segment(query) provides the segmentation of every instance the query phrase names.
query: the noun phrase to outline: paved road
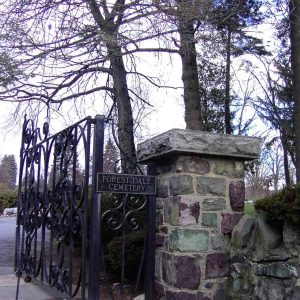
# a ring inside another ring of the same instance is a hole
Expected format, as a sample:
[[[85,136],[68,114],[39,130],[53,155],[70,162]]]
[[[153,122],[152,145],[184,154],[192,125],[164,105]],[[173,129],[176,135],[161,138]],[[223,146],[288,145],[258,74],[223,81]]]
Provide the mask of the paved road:
[[[0,217],[0,268],[3,267],[13,267],[14,263],[15,240],[15,239],[16,217]]]
[[[14,240],[15,238],[16,219],[16,217],[0,217],[0,240]]]
[[[0,217],[0,300],[15,300],[17,291],[17,277],[13,274],[15,243],[15,239],[16,217]],[[22,277],[20,281],[19,292],[19,300],[63,300],[67,297],[58,292],[54,289],[37,281],[34,280],[30,283],[25,283]]]

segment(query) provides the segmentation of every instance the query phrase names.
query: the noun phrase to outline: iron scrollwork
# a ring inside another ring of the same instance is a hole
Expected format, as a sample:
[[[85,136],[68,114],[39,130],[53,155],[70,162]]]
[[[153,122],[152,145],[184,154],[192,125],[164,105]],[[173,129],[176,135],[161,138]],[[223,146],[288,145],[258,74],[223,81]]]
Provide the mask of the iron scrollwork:
[[[113,299],[132,299],[139,293],[143,293],[144,285],[141,279],[148,280],[145,276],[145,269],[146,249],[148,241],[147,205],[149,200],[148,196],[142,193],[127,193],[123,192],[102,193],[102,200],[101,226],[103,234],[101,240],[102,246],[102,262],[105,281],[110,291],[110,298]],[[121,148],[115,133],[115,127],[111,121],[112,137],[121,157],[110,164],[109,169],[103,170],[103,175],[101,175],[101,187],[106,187],[103,183],[104,177],[108,178],[107,174],[116,174],[116,178],[121,178],[127,182],[131,182],[133,178],[143,178],[143,168],[135,162],[132,161]]]
[[[23,127],[21,153],[16,248],[16,268],[19,274],[24,273],[28,276],[39,279],[62,292],[70,298],[80,295],[81,299],[99,299],[100,289],[102,299],[120,299],[131,298],[144,291],[147,298],[151,299],[148,292],[153,275],[149,267],[154,264],[153,257],[153,231],[155,224],[150,225],[149,212],[150,202],[149,194],[127,193],[97,193],[96,188],[96,174],[102,171],[104,132],[104,116],[93,118],[88,117],[54,135],[50,135],[49,124],[45,123],[41,130],[35,127],[33,121],[25,119]],[[106,172],[118,174],[130,174],[137,177],[143,175],[142,167],[130,160],[121,148],[116,138],[114,125],[112,131],[121,159],[116,159]],[[155,219],[155,203],[152,209]],[[152,238],[148,237],[151,228]],[[151,204],[156,201],[152,198]],[[141,283],[144,278],[145,284]]]
[[[133,231],[142,228],[142,222],[141,218],[136,217],[136,214],[143,211],[145,207],[146,203],[146,198],[142,196],[126,194],[127,195],[119,194],[109,194],[110,203],[110,207],[102,213],[102,217],[103,223],[106,223],[108,227],[112,230],[119,230],[125,227],[128,229]]]
[[[87,224],[89,171],[90,143],[91,128],[93,124],[91,118],[87,118],[54,135],[50,136],[48,123],[44,123],[41,130],[35,127],[33,121],[25,118],[23,127],[21,151],[18,214],[17,221],[16,266],[19,274],[24,273],[28,276],[44,281],[73,298],[81,288],[82,300],[86,297],[85,289],[86,283],[86,269],[87,246],[86,240]]]

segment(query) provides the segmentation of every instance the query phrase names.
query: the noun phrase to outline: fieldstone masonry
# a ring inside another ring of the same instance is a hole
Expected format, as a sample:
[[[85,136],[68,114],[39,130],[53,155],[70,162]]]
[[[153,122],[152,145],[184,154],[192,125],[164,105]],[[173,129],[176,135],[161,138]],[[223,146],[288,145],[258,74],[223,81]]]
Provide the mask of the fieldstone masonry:
[[[173,129],[139,145],[137,150],[138,158],[141,163],[156,161],[157,169],[157,210],[156,263],[156,291],[157,299],[199,300],[204,299],[223,299],[224,281],[229,272],[229,256],[227,252],[228,237],[242,216],[245,197],[244,172],[244,161],[259,157],[260,140],[255,138],[217,134],[187,130]]]

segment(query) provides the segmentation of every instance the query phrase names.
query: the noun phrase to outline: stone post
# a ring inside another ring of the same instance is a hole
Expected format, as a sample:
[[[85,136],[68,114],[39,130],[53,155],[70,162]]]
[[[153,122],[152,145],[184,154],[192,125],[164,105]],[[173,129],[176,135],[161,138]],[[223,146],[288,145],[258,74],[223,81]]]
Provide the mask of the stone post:
[[[137,151],[139,163],[155,162],[157,166],[157,208],[156,261],[155,270],[157,299],[180,300],[224,299],[225,281],[229,271],[229,267],[226,236],[230,235],[233,228],[243,214],[245,195],[244,172],[244,161],[258,158],[260,149],[260,140],[256,138],[218,134],[189,130],[173,129],[138,145]]]

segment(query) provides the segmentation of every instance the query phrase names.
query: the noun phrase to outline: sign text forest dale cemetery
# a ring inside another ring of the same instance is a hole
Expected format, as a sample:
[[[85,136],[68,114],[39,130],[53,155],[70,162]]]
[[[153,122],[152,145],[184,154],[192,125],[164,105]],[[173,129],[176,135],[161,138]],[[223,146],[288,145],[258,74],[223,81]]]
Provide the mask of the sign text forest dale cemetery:
[[[97,173],[97,192],[125,193],[128,194],[152,195],[155,195],[156,189],[155,176],[148,176],[125,174],[115,174]]]

